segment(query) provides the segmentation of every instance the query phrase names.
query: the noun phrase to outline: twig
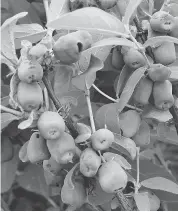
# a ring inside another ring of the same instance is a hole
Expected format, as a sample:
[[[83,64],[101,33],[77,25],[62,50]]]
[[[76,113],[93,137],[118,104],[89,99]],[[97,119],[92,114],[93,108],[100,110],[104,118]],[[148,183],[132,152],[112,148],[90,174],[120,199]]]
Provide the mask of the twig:
[[[55,208],[59,208],[59,207],[54,201],[54,200],[49,197],[47,199],[50,204]]]
[[[43,0],[44,8],[45,8],[46,16],[47,24],[49,21],[49,4],[48,0]]]
[[[8,108],[2,105],[0,105],[0,110],[5,112],[10,113],[12,114],[20,117],[23,116],[23,113],[15,110],[13,109]]]
[[[140,147],[137,147],[137,180],[135,188],[135,192],[137,193],[139,188],[139,184],[140,178],[139,179],[140,173],[140,160],[139,162],[140,158],[139,156],[140,154]]]
[[[118,103],[118,100],[115,99],[109,96],[102,91],[95,85],[94,84],[92,85],[94,89],[100,93],[102,95],[108,99],[116,103]],[[142,112],[142,110],[136,107],[132,106],[128,104],[125,106],[131,109],[137,110],[138,112]]]
[[[64,112],[65,114],[65,112],[61,104],[55,94],[52,88],[50,81],[49,81],[46,72],[43,77],[43,82],[48,92],[49,96],[51,99],[53,103],[57,110],[58,111],[61,107],[62,112]],[[67,116],[65,119],[65,121],[66,125],[74,139],[78,136],[78,133],[73,124],[72,120],[70,116]]]

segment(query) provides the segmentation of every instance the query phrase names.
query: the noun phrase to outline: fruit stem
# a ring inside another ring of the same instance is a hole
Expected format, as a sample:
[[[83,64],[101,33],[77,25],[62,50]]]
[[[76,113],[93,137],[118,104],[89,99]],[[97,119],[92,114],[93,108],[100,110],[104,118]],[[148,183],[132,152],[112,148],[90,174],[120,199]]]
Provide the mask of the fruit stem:
[[[138,190],[140,186],[139,184],[140,178],[139,180],[140,172],[140,156],[139,158],[140,154],[140,147],[135,148],[137,149],[137,159],[136,157],[137,161],[137,180],[135,188],[135,193],[138,193]]]
[[[49,99],[48,92],[46,88],[46,86],[43,91],[44,93],[44,98],[46,110],[49,110]]]
[[[47,24],[49,21],[49,4],[48,0],[43,0],[44,8],[45,8],[46,16]]]
[[[115,99],[109,96],[99,89],[96,85],[92,84],[93,88],[97,91],[102,95],[108,99],[116,103],[118,103],[118,99]],[[139,112],[144,112],[142,110],[136,107],[132,106],[128,104],[125,106],[131,109],[133,109]]]
[[[23,113],[15,110],[13,109],[8,108],[2,105],[0,105],[0,110],[6,112],[10,113],[17,116],[22,117],[23,115]]]
[[[49,96],[53,102],[54,106],[56,107],[57,111],[61,108],[62,112],[66,113],[65,112],[63,108],[55,94],[52,88],[50,81],[48,80],[47,73],[44,73],[43,80],[43,82],[48,92]],[[70,116],[67,116],[65,119],[65,121],[66,125],[69,130],[71,134],[74,139],[78,136],[78,133],[73,124],[72,120]]]
[[[91,105],[90,96],[90,91],[88,88],[85,93],[85,95],[87,103],[89,113],[90,121],[92,132],[93,134],[96,130],[94,120],[92,109]]]

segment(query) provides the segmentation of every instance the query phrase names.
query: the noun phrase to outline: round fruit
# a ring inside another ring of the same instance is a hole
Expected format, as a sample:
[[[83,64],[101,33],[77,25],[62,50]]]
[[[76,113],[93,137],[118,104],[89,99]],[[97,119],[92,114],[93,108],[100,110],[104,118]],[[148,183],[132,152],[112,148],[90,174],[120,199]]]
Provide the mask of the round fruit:
[[[176,21],[174,28],[173,29],[169,34],[170,36],[178,38],[178,17],[175,17],[175,23]]]
[[[43,57],[48,50],[46,46],[44,44],[38,43],[38,44],[32,47],[29,52],[29,56],[30,56],[34,59],[40,59],[38,58]]]
[[[172,85],[170,81],[168,80],[167,80],[163,82],[155,82],[153,88],[153,94],[155,107],[161,110],[167,110],[171,107],[173,106],[174,102],[174,98],[172,94]]]
[[[168,79],[169,79],[169,78],[171,74],[171,70],[170,68],[165,66],[161,64],[151,64],[151,66],[148,70],[148,75],[151,80],[155,82],[156,81],[164,81]]]
[[[173,42],[165,42],[163,43],[159,46],[155,48],[151,48],[153,49],[153,53],[157,64],[158,63],[159,63],[166,66],[167,65],[174,63],[176,60],[176,53],[175,46]]]
[[[66,35],[59,38],[54,45],[53,50],[55,57],[59,60],[64,64],[69,64],[67,65],[77,62],[80,58],[82,50],[83,51],[90,47],[92,42],[92,38],[90,34],[88,32],[84,31],[78,31]]]
[[[145,105],[149,103],[149,99],[151,95],[152,92],[153,82],[147,78],[143,78],[143,80],[142,78],[138,84],[135,89],[132,97],[134,101],[140,104]]]
[[[134,69],[135,70],[145,65],[146,63],[144,56],[137,50],[133,48],[130,48],[123,56],[123,57],[125,64],[127,64],[129,67]]]
[[[59,163],[62,164],[66,164],[70,162],[72,162],[73,156],[75,155],[76,151],[75,143],[73,138],[70,134],[63,132],[59,138],[55,140],[47,140],[47,145],[52,157]]]
[[[41,135],[46,139],[50,140],[57,139],[64,133],[65,129],[65,123],[63,119],[57,112],[47,111],[40,116],[40,117],[38,121],[37,126],[39,130]]]
[[[121,113],[119,117],[120,118],[119,125],[122,131],[123,135],[124,136],[129,138],[135,135],[138,130],[140,126],[141,120],[140,115],[134,110],[128,110],[128,111]]]
[[[165,33],[169,33],[173,30],[175,23],[175,21],[174,17],[167,12],[163,11],[159,11],[155,13],[154,13],[150,20],[150,25],[153,30],[158,32]]]
[[[96,150],[105,150],[109,148],[112,144],[114,141],[114,135],[110,130],[106,129],[100,129],[95,132],[94,132],[90,138],[92,145],[92,147]]]
[[[86,201],[87,194],[86,191],[85,187],[83,183],[83,181],[79,181],[79,180],[74,182],[74,187],[73,189],[69,188],[69,186],[64,183],[64,184],[61,190],[61,197],[62,201],[66,204],[68,204],[76,208],[76,209],[81,207]]]
[[[17,99],[19,103],[24,110],[28,112],[31,112],[32,110],[36,110],[40,108],[40,107],[43,103],[43,95],[42,90],[40,86],[37,82],[34,82],[30,84],[24,82],[20,82],[18,85],[17,92]]]
[[[5,136],[2,136],[1,139],[1,163],[11,160],[13,158],[14,152],[13,146],[9,138]]]
[[[27,83],[31,83],[36,81],[40,81],[42,79],[43,75],[43,69],[41,65],[36,61],[33,61],[25,60],[23,61],[22,61],[18,69],[18,76],[20,80]]]
[[[34,133],[33,133],[28,143],[27,150],[28,159],[29,159],[31,163],[36,163],[40,162],[44,160],[48,160],[50,158],[50,154],[46,144],[46,142],[42,136],[37,132],[36,132]]]
[[[128,178],[127,175],[120,165],[115,161],[113,160],[107,162],[102,165],[98,172],[99,176],[99,181],[100,185],[103,190],[104,191],[108,193],[113,193],[120,189],[124,189],[126,187]]]
[[[96,153],[93,149],[89,148],[85,149],[82,153],[80,157],[80,171],[84,176],[89,177],[94,177],[96,174],[101,164],[101,159]]]
[[[98,3],[101,7],[102,9],[107,10],[105,9],[110,9],[116,5],[118,0],[99,0]]]

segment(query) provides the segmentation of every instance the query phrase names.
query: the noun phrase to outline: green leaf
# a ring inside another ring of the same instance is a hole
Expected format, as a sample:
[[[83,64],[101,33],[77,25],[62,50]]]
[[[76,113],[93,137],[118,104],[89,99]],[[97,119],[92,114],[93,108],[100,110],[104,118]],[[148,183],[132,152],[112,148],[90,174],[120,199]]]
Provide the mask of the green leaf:
[[[120,94],[123,90],[124,86],[126,83],[132,72],[132,70],[126,65],[124,65],[124,66],[120,73],[119,78],[117,82],[116,91],[116,96],[118,99]]]
[[[119,112],[123,112],[122,111],[130,99],[133,93],[136,86],[140,80],[144,75],[145,72],[147,68],[145,67],[140,67],[139,69],[135,70],[131,76],[129,78],[121,95],[118,103],[118,107],[117,108]]]
[[[14,145],[14,158],[13,156],[12,160],[2,163],[1,164],[1,193],[7,192],[11,187],[15,179],[17,167],[19,162],[18,153],[20,147],[16,145],[15,147]]]
[[[101,69],[102,69],[104,65],[102,61],[99,61],[101,60],[92,55],[91,57],[90,64],[87,71],[77,76],[72,79],[72,84],[77,88],[83,91],[86,91],[86,89],[90,89],[90,88],[94,82],[96,78],[96,72]]]
[[[155,37],[152,37],[147,40],[143,45],[146,49],[148,46],[149,46],[153,47],[153,48],[158,46],[165,42],[172,42],[176,44],[178,44],[178,39],[170,36],[159,36]]]
[[[13,68],[13,63],[9,60],[7,59],[9,58],[4,57],[1,52],[1,65],[3,63],[7,65],[13,74],[14,73],[16,72],[16,71],[14,67]],[[7,74],[8,74],[8,73],[7,72]]]
[[[123,156],[110,152],[106,152],[103,154],[103,158],[104,157],[106,161],[114,160],[115,161],[121,166],[125,169],[127,170],[131,169],[131,166],[128,162]]]
[[[106,125],[108,129],[115,133],[120,133],[119,122],[119,115],[117,111],[117,103],[111,103],[103,106],[98,109],[94,117],[96,126],[98,129],[106,127],[104,126]]]
[[[155,178],[150,178],[141,182],[141,185],[148,188],[152,189],[161,190],[173,193],[178,195],[178,184],[175,183],[168,179],[161,177],[153,177]]]
[[[116,197],[112,199],[111,202],[111,209],[114,210],[119,206],[120,206],[120,204],[117,198]]]
[[[143,0],[136,0],[134,1],[130,0],[128,5],[127,6],[124,17],[123,16],[123,21],[122,21],[125,25],[129,25],[129,22],[131,17],[136,10],[139,5],[142,1]]]
[[[146,119],[152,119],[156,120],[160,122],[166,122],[173,118],[170,112],[168,111],[170,110],[164,111],[162,111],[157,109],[151,105],[147,105],[144,109],[143,114],[142,112],[142,117]]]
[[[55,67],[54,87],[54,91],[57,96],[58,96],[62,95],[62,97],[64,93],[69,90],[69,87],[70,85],[73,72],[73,66],[63,65],[58,65],[56,66]]]
[[[150,203],[149,199],[148,194],[147,192],[141,192],[143,193],[138,193],[134,194],[134,199],[139,210],[140,211],[150,211]]]
[[[26,168],[24,174],[17,177],[17,181],[19,185],[20,186],[29,191],[37,193],[46,197],[50,196],[49,195],[48,189],[49,190],[44,177],[44,172],[43,167],[39,166],[40,165],[29,164]]]
[[[66,13],[70,12],[69,7],[69,0],[52,0],[49,7],[49,21],[51,21],[55,20],[60,16],[65,14]]]
[[[16,24],[16,23],[18,20],[18,19],[22,18],[27,15],[27,12],[23,12],[18,14],[6,20],[1,27],[1,38],[3,41],[1,46],[1,50],[4,55],[9,59],[13,61],[13,63],[17,65],[18,61],[15,50],[14,37],[13,29]]]
[[[20,149],[19,152],[19,157],[22,162],[28,162],[29,161],[27,153],[27,148],[29,141],[26,141]]]
[[[79,167],[79,163],[78,163],[73,166],[73,167],[67,174],[64,181],[64,185],[68,187],[70,189],[74,189],[75,187],[74,183],[73,185],[73,179],[72,181],[73,174],[76,168],[77,170]]]
[[[6,97],[1,98],[1,105],[4,106],[8,106],[9,102],[9,96],[4,96]],[[9,87],[9,86],[8,85],[8,87]],[[2,90],[1,91],[2,93]]]
[[[79,135],[84,134],[91,134],[91,128],[87,125],[83,123],[77,123],[76,126],[77,132],[78,130]]]
[[[100,9],[92,7],[87,7],[85,8],[79,9],[61,16],[57,19],[48,23],[47,26],[56,29],[80,30],[86,30],[90,32],[97,32],[102,34],[113,35],[126,35],[124,34],[125,30],[123,25],[120,20],[106,12]]]
[[[19,129],[23,130],[28,128],[32,125],[34,120],[35,112],[36,111],[32,110],[27,120],[23,121],[18,125],[18,129]]]
[[[75,143],[81,143],[87,141],[91,136],[91,134],[89,133],[84,134],[78,135],[76,139],[75,138]]]
[[[10,113],[1,113],[1,130],[8,126],[11,122],[15,120],[19,120],[21,118]]]
[[[114,133],[115,137],[115,142],[113,142],[112,147],[114,147],[114,149],[117,149],[118,147],[118,151],[120,147],[124,148],[127,152],[128,154],[129,152],[128,156],[133,160],[135,159],[136,155],[136,145],[134,141],[132,139],[124,137],[120,135]]]

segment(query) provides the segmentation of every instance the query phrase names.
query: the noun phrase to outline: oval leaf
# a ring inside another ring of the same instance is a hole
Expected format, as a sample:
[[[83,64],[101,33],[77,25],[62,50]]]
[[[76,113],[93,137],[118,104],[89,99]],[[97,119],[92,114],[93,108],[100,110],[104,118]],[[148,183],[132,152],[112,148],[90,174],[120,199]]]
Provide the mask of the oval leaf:
[[[11,122],[15,120],[19,120],[21,118],[19,117],[18,117],[10,113],[1,113],[1,130],[8,126]]]
[[[86,134],[88,133],[84,134],[78,135],[76,139],[75,138],[75,143],[81,143],[86,141],[91,137],[91,133]]]
[[[76,168],[79,168],[79,163],[78,163],[73,166],[73,167],[67,174],[64,181],[65,186],[68,186],[69,189],[74,189],[75,187],[73,183],[72,178],[74,172]]]
[[[128,170],[131,169],[131,166],[128,162],[123,156],[110,152],[106,152],[103,154],[103,158],[104,157],[106,161],[115,160],[118,164],[119,162],[119,165],[123,167],[123,168]]]
[[[29,128],[33,123],[34,119],[34,115],[35,111],[33,110],[32,110],[27,120],[23,121],[18,125],[18,129],[24,130],[25,129]]]
[[[140,211],[150,211],[150,203],[149,199],[148,194],[147,192],[141,192],[143,193],[138,193],[134,194],[134,199],[139,210]]]
[[[176,194],[178,194],[178,185],[172,181],[168,179],[161,177],[153,177],[155,178],[150,178],[141,182],[141,185],[148,188],[152,189],[161,190],[169,192]]]
[[[143,0],[133,0],[135,1],[130,0],[128,5],[127,6],[124,17],[122,22],[126,25],[129,25],[129,22],[131,17],[136,10],[139,5],[142,1]]]
[[[56,29],[80,30],[86,30],[92,32],[97,32],[102,34],[117,35],[124,35],[125,30],[123,25],[120,20],[106,12],[100,9],[92,7],[87,7],[85,8],[79,9],[75,11],[63,15],[57,19],[48,23],[47,26]]]
[[[78,130],[79,135],[84,134],[91,134],[91,128],[87,125],[83,123],[77,123],[76,126],[77,132]]]
[[[152,37],[147,40],[143,45],[146,49],[148,46],[155,47],[159,46],[160,45],[165,42],[172,42],[176,44],[178,44],[178,39],[170,36],[159,36],[155,37]]]
[[[19,152],[19,157],[22,162],[28,162],[29,161],[27,153],[27,148],[29,141],[27,141],[27,143],[26,141],[20,149]]]
[[[118,108],[119,112],[123,112],[122,111],[130,99],[133,93],[136,86],[140,80],[144,75],[145,72],[147,68],[146,67],[142,67],[134,71],[132,75],[129,78],[125,86],[125,88],[124,88],[119,100],[117,110]]]
[[[5,21],[1,27],[1,39],[4,41],[1,44],[1,50],[5,56],[9,59],[13,61],[13,63],[17,65],[18,61],[18,59],[16,55],[15,48],[14,39],[13,28],[18,20],[18,19],[22,18],[27,15],[27,12],[22,12],[18,14],[17,14],[10,18]]]

